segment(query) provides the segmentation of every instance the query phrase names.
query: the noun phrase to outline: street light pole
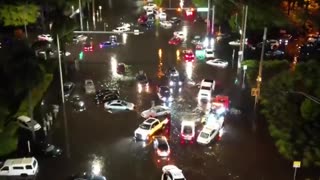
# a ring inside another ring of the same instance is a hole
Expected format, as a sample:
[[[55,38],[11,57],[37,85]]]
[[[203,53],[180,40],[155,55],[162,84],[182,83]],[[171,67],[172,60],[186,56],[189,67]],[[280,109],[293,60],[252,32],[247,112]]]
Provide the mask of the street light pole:
[[[57,35],[57,47],[58,53],[59,69],[60,78],[61,92],[62,102],[64,105],[65,101],[64,96],[63,81],[62,68],[61,60],[60,47],[59,35]]]
[[[96,29],[96,24],[95,11],[96,13],[95,8],[95,0],[92,0],[92,11],[93,25],[95,31]]]
[[[259,66],[259,70],[258,75],[256,80],[257,82],[257,94],[255,95],[254,110],[255,111],[256,111],[256,107],[260,96],[261,85],[262,79],[262,75],[263,61],[265,46],[266,39],[267,33],[267,29],[265,26],[264,30],[262,46],[261,54],[260,59]]]
[[[207,31],[211,30],[210,29],[210,21],[209,17],[210,13],[210,0],[208,0],[208,7],[207,20]]]
[[[79,0],[79,8],[80,22],[80,26],[82,32],[83,30],[83,16],[82,11],[81,0]]]
[[[213,36],[214,34],[214,21],[215,11],[215,7],[213,4],[212,8],[212,12],[211,25],[211,32]]]
[[[99,6],[99,11],[100,19],[100,23],[102,20],[102,6]]]

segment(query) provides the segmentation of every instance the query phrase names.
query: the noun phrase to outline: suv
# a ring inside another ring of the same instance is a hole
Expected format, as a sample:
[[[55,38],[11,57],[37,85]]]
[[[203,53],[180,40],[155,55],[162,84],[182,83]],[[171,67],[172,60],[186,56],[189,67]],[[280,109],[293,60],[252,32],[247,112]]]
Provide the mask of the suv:
[[[181,126],[181,131],[180,135],[181,139],[181,143],[184,143],[186,141],[190,141],[192,144],[195,136],[195,122],[191,121],[182,121]]]

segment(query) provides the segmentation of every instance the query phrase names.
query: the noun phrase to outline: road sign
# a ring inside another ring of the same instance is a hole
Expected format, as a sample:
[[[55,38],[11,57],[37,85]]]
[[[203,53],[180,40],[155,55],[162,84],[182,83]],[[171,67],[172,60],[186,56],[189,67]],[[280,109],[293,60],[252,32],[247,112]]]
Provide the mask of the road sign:
[[[301,161],[294,161],[293,164],[293,168],[300,168],[301,166]]]

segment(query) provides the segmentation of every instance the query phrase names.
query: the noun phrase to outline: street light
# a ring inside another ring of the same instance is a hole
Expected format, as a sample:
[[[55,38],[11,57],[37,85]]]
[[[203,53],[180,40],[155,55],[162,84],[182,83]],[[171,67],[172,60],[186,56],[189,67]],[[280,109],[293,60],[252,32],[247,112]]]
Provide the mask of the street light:
[[[100,21],[102,21],[102,6],[99,6],[99,11],[100,17]]]

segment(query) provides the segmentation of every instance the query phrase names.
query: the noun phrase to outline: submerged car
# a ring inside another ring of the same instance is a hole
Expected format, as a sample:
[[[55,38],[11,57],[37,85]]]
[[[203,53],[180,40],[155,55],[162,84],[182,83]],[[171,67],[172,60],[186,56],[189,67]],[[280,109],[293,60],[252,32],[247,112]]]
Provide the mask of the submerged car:
[[[85,80],[84,86],[85,90],[85,93],[88,94],[92,94],[96,93],[95,84],[94,86],[93,80],[89,79]]]
[[[137,84],[138,88],[138,92],[141,93],[142,91],[149,92],[149,83],[147,75],[143,71],[139,71],[139,72],[136,77]]]
[[[41,129],[41,125],[36,121],[27,116],[23,115],[17,118],[17,122],[19,126],[23,128],[34,132],[39,130]]]
[[[77,112],[81,112],[86,110],[85,102],[83,101],[79,95],[75,95],[71,98],[70,102],[72,103],[73,109],[73,110]]]
[[[51,157],[57,157],[61,155],[62,154],[62,150],[58,147],[54,145],[46,143],[41,143],[37,146],[36,150],[37,154],[42,155],[40,156]]]
[[[227,61],[220,59],[212,59],[214,60],[210,60],[206,61],[206,64],[213,66],[224,68],[228,66],[228,61]]]
[[[105,41],[99,44],[100,49],[101,48],[112,48],[116,47],[120,45],[120,43],[113,41]]]
[[[160,86],[159,88],[158,86],[157,94],[160,100],[164,101],[165,102],[169,101],[173,101],[173,98],[171,94],[170,88],[167,86]]]
[[[154,106],[142,112],[141,115],[143,118],[156,117],[167,115],[171,113],[171,112],[170,108],[169,108],[165,106],[159,105],[155,105],[157,106]]]
[[[104,108],[108,110],[134,110],[135,106],[133,103],[122,100],[112,100],[114,101],[107,102],[104,104]]]
[[[162,168],[162,173],[161,180],[186,180],[186,179],[183,174],[181,168],[180,170],[177,166],[173,165],[167,165]]]

